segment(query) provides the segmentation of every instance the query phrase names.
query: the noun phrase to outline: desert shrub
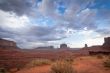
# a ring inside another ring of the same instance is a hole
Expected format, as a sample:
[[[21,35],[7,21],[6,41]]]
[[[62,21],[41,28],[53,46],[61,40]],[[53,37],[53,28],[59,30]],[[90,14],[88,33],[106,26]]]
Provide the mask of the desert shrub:
[[[110,53],[108,56],[109,60],[110,58]]]
[[[108,59],[104,62],[104,66],[110,68],[110,59]]]
[[[23,68],[24,68],[24,64],[16,64],[15,69],[16,67],[17,72],[18,71]]]
[[[0,68],[0,73],[6,73],[6,69],[4,68]]]
[[[67,58],[63,60],[67,62],[71,64],[72,64],[74,60],[71,58]]]
[[[103,59],[104,55],[103,57],[103,54],[98,54],[97,57],[99,59]]]
[[[51,63],[51,61],[47,59],[35,59],[33,60],[25,66],[28,67],[32,67],[44,65],[50,65]]]
[[[75,61],[74,60],[73,56],[68,56],[66,59],[65,57],[66,61],[71,62]]]
[[[72,64],[66,61],[58,61],[52,65],[51,69],[51,73],[75,73],[74,68],[73,70]]]
[[[58,59],[61,60],[66,61],[70,63],[73,63],[74,59],[73,56],[69,55],[69,56]]]

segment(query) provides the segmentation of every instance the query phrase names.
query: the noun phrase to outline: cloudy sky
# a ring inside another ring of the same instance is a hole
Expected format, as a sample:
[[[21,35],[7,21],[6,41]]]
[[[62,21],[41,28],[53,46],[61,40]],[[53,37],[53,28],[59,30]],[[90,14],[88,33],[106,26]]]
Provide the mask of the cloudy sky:
[[[8,39],[16,41],[19,47],[26,48],[34,48],[40,46],[48,46],[52,45],[56,47],[57,47],[62,43],[66,43],[71,47],[83,47],[85,43],[89,45],[90,46],[95,45],[99,45],[103,44],[103,38],[109,36],[110,36],[110,0],[0,0],[0,38]]]

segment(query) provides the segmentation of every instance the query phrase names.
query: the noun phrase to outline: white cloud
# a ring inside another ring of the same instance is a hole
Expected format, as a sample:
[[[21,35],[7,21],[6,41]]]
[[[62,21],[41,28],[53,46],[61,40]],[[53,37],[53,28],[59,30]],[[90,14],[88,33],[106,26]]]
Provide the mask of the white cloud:
[[[91,37],[91,34],[92,36],[95,32],[92,30],[82,30],[78,33],[86,37]]]
[[[98,45],[102,45],[104,42],[104,38],[102,37],[98,38],[89,38],[85,39],[85,43],[89,45],[88,46]]]
[[[15,40],[19,46],[24,47],[33,47],[31,46],[35,47],[39,45],[39,41],[43,46],[45,43],[45,42],[49,44],[48,41],[52,41],[59,40],[63,38],[65,38],[68,36],[66,35],[70,33],[70,29],[66,34],[66,30],[61,30],[63,29],[55,30],[59,28],[54,27],[56,26],[52,27],[54,26],[51,27],[39,25],[37,26],[36,24],[36,26],[32,24],[28,17],[23,15],[24,16],[19,16],[13,13],[7,12],[0,10],[0,38],[5,38]],[[35,45],[36,44],[38,45]]]
[[[0,26],[3,28],[10,28],[15,29],[22,28],[28,25],[29,24],[29,20],[27,16],[22,16],[20,17],[15,14],[16,13],[10,12],[12,13],[8,12],[7,12],[0,10]]]

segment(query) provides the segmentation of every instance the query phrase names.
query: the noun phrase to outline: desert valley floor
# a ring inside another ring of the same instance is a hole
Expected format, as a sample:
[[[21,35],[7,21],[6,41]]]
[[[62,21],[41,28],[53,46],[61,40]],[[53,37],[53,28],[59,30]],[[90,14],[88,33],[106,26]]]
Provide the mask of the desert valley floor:
[[[84,57],[79,57],[75,59],[73,63],[73,67],[76,71],[76,73],[110,73],[110,69],[109,68],[105,68],[103,65],[103,61],[107,60],[106,59],[106,57],[105,57],[102,59],[99,58],[99,59],[95,56],[86,56]],[[21,69],[20,71],[14,72],[17,73],[49,73],[51,69],[51,65],[42,65],[44,66],[39,66],[31,68],[27,68]]]
[[[0,40],[0,73],[110,73],[110,49],[109,45],[110,37],[109,37],[104,40],[104,44],[103,45],[95,46],[88,47],[86,46],[77,50],[73,50],[72,48],[68,48],[66,44],[62,44],[60,48],[56,49],[48,48],[43,49],[39,48],[35,49],[22,49],[16,46],[16,43],[12,41],[1,39]]]

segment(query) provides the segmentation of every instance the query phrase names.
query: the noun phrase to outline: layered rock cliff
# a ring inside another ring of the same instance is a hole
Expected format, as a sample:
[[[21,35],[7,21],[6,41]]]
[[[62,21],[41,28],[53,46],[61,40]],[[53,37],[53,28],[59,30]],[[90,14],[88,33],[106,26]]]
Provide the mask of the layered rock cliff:
[[[110,49],[110,37],[106,37],[105,39],[104,37],[104,44],[102,45],[104,49],[105,48]]]
[[[0,39],[0,49],[14,49],[19,48],[15,45],[17,44],[13,41],[6,40],[4,39]]]

